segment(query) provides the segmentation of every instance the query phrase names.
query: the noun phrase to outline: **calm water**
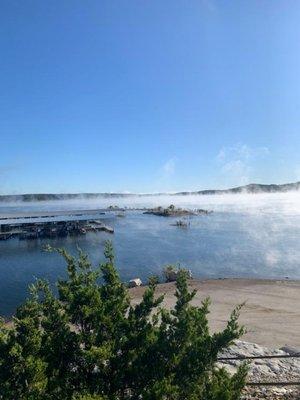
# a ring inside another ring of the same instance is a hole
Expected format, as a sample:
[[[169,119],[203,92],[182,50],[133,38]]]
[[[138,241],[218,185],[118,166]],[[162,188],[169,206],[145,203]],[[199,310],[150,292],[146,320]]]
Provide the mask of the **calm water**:
[[[64,276],[64,261],[56,254],[45,253],[42,249],[45,244],[49,243],[54,246],[67,248],[71,253],[75,253],[78,246],[89,254],[92,261],[96,264],[102,260],[103,247],[105,240],[112,239],[115,247],[117,267],[123,280],[139,277],[144,281],[150,274],[161,274],[163,266],[169,263],[178,263],[191,269],[196,277],[214,278],[225,277],[251,277],[300,279],[300,194],[296,193],[289,194],[216,196],[188,196],[182,197],[172,196],[146,197],[134,199],[102,199],[90,201],[77,201],[6,204],[0,205],[0,212],[15,212],[29,210],[85,209],[106,207],[111,204],[122,206],[150,206],[174,204],[180,206],[192,208],[205,208],[213,210],[213,214],[206,216],[189,217],[190,227],[186,229],[172,226],[174,219],[145,215],[139,212],[127,212],[126,218],[119,218],[112,213],[105,216],[106,222],[115,228],[115,234],[111,235],[101,232],[88,234],[84,236],[31,241],[20,241],[16,239],[0,242],[0,315],[10,315],[26,295],[26,286],[37,277],[43,277],[53,282],[58,277]]]

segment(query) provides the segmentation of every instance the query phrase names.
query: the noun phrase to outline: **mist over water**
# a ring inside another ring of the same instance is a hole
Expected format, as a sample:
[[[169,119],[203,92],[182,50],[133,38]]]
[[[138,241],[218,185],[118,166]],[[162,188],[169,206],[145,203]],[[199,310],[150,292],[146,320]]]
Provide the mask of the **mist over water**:
[[[178,263],[191,269],[195,277],[206,278],[241,277],[283,279],[287,277],[294,279],[300,279],[300,192],[274,194],[208,195],[177,196],[173,195],[121,198],[102,198],[90,200],[81,200],[0,204],[0,214],[24,211],[87,209],[105,208],[111,205],[136,208],[173,205],[190,209],[201,208],[213,210],[213,214],[187,218],[191,226],[187,229],[171,226],[176,219],[145,215],[138,211],[128,211],[125,218],[118,218],[113,212],[103,216],[107,223],[115,228],[115,235],[110,235],[103,232],[89,233],[85,236],[27,241],[15,239],[0,242],[0,314],[8,315],[13,312],[16,306],[26,295],[26,287],[36,277],[43,277],[52,282],[59,276],[64,276],[64,262],[58,255],[43,252],[42,248],[47,242],[53,246],[66,247],[71,253],[75,253],[78,246],[88,253],[95,264],[103,259],[103,248],[105,240],[112,239],[115,247],[117,266],[123,280],[139,277],[145,280],[151,274],[161,274],[163,266],[169,263]]]
[[[112,205],[123,207],[132,207],[137,208],[175,205],[178,207],[191,208],[206,208],[214,211],[233,212],[285,214],[300,215],[300,191],[283,193],[239,194],[209,195],[160,195],[105,198],[101,197],[94,199],[58,200],[51,201],[27,202],[16,202],[0,203],[0,214],[7,212],[54,210],[87,209],[107,208]]]

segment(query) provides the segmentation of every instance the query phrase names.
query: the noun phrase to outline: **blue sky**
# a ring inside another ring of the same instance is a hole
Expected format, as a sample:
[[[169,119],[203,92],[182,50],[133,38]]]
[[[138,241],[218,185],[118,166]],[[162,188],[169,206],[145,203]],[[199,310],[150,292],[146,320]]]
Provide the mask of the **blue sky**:
[[[300,2],[288,0],[269,1],[165,0],[100,0],[70,1],[58,0],[2,0],[0,18],[0,140],[0,193],[129,191],[136,192],[191,190],[207,188],[220,188],[253,182],[276,183],[300,180]]]

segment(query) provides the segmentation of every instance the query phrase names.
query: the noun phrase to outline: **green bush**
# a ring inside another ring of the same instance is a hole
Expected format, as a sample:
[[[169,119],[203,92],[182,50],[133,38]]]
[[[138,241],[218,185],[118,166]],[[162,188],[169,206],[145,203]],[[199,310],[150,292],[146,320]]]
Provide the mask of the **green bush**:
[[[61,399],[110,400],[142,399],[147,400],[238,400],[247,374],[246,367],[242,366],[234,376],[230,377],[225,370],[216,368],[217,354],[243,334],[243,329],[238,324],[239,307],[233,312],[223,332],[211,334],[208,325],[209,300],[205,300],[200,307],[191,306],[190,302],[195,295],[195,291],[189,292],[185,273],[179,274],[176,283],[176,305],[171,311],[162,307],[163,296],[155,296],[156,281],[151,279],[140,304],[134,306],[130,304],[129,292],[121,281],[115,268],[112,247],[109,242],[105,249],[106,262],[97,268],[93,268],[87,256],[81,251],[77,259],[62,249],[56,250],[66,259],[68,278],[57,282],[58,295],[54,294],[45,281],[37,281],[30,289],[30,296],[18,309],[10,328],[2,322],[0,328],[0,399],[13,400]],[[98,284],[101,275],[103,284]]]

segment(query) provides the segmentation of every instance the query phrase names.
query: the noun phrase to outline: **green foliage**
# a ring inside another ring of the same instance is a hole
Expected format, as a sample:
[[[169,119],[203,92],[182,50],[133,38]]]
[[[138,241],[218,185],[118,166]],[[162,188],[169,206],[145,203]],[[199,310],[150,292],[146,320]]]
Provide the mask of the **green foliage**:
[[[105,249],[106,262],[94,269],[85,253],[79,251],[78,260],[62,249],[57,250],[66,260],[68,277],[57,282],[58,295],[56,296],[45,281],[37,281],[30,289],[30,297],[17,311],[12,327],[0,322],[0,400],[16,400],[58,399],[65,400],[162,400],[238,400],[243,387],[247,371],[243,365],[232,378],[224,369],[215,368],[219,352],[230,345],[232,341],[243,334],[243,328],[238,326],[239,307],[233,312],[223,332],[211,334],[208,327],[209,300],[205,300],[199,308],[189,304],[195,295],[195,291],[189,292],[185,271],[178,272],[176,286],[176,305],[171,311],[162,307],[163,296],[157,297],[155,293],[157,279],[151,277],[140,304],[134,306],[130,304],[129,292],[121,281],[115,268],[112,245],[108,243]],[[101,276],[103,284],[98,284]]]
[[[178,274],[184,274],[186,279],[190,279],[191,277],[191,272],[185,268],[180,267],[180,265],[177,266],[173,265],[166,265],[164,269],[163,268],[163,272],[165,279],[165,281],[168,282],[176,281],[177,279]]]
[[[101,396],[95,395],[79,395],[81,396],[77,396],[72,399],[74,400],[106,400],[107,398]]]

